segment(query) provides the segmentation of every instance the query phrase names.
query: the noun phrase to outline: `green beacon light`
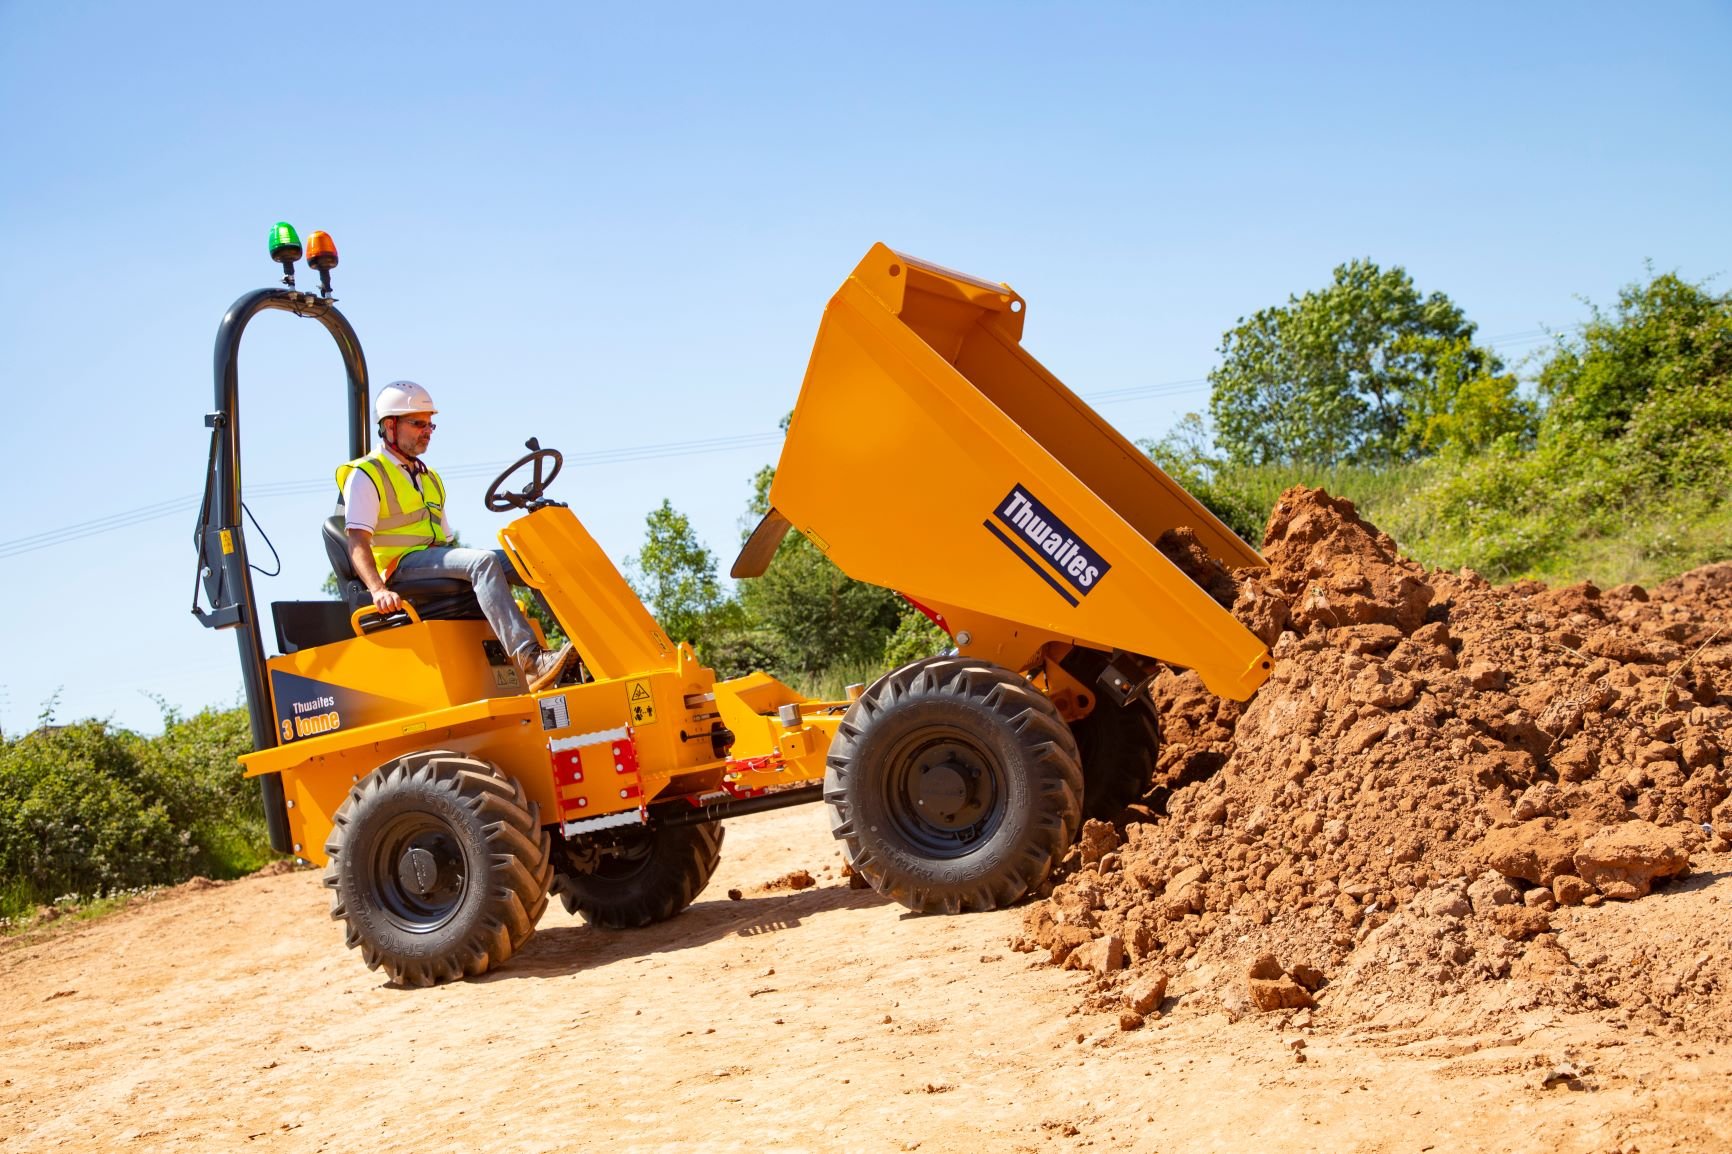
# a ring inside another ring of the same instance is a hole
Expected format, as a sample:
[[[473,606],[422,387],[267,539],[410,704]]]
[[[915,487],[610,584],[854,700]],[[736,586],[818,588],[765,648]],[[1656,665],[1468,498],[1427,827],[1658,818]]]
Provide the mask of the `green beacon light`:
[[[295,287],[294,270],[294,263],[301,259],[303,250],[299,236],[293,226],[287,222],[279,221],[272,228],[269,238],[269,248],[271,259],[281,264],[285,274],[282,282],[291,288]]]

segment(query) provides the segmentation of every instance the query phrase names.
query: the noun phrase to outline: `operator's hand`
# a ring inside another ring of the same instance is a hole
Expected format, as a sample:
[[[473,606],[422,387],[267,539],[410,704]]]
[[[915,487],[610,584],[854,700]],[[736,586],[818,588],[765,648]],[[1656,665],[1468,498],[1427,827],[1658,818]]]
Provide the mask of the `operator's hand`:
[[[371,595],[374,606],[381,614],[396,612],[402,608],[403,600],[399,594],[387,588],[372,591]]]

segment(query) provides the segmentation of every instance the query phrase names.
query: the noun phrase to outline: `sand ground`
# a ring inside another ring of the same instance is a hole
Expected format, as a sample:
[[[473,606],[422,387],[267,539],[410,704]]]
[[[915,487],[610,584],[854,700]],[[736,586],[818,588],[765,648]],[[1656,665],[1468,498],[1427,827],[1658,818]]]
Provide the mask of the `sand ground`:
[[[1084,979],[1008,949],[1019,912],[924,918],[846,884],[819,809],[806,807],[731,822],[719,874],[691,910],[663,925],[629,933],[591,930],[553,904],[528,948],[496,975],[428,990],[393,989],[344,948],[313,870],[186,887],[92,924],[11,941],[0,949],[0,1154],[39,1150],[512,1151],[590,1150],[1037,1151],[1053,1150],[1592,1151],[1726,1150],[1732,1143],[1732,1054],[1685,1038],[1621,1026],[1608,1016],[1538,1011],[1470,1032],[1448,1022],[1295,1031],[1285,1015],[1188,1014],[1182,1001],[1140,1029],[1121,1032],[1116,1015],[1076,1013]],[[1732,884],[1719,873],[1666,900],[1638,903],[1659,932]],[[795,891],[771,883],[803,867],[819,884]]]

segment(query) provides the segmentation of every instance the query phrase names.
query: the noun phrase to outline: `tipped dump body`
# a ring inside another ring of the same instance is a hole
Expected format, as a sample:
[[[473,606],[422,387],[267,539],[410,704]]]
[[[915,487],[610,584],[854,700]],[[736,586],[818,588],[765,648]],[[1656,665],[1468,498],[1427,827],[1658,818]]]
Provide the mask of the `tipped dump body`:
[[[1209,553],[1230,568],[1263,565],[1258,555],[1020,347],[1025,303],[1014,291],[875,246],[828,303],[770,492],[773,512],[734,568],[738,577],[761,572],[787,523],[800,530],[850,577],[895,589],[940,616],[962,650],[1014,668],[1029,668],[1052,641],[1126,651],[1197,670],[1213,692],[1238,699],[1248,698],[1269,674],[1267,649],[1158,551],[1154,543],[1169,529],[1188,525]]]

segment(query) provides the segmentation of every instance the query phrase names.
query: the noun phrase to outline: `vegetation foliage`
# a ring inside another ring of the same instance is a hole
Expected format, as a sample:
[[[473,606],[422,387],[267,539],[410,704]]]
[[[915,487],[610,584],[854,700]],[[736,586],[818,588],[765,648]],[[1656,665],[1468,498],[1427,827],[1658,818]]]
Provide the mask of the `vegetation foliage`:
[[[800,687],[831,687],[822,695],[833,696],[846,681],[837,682],[836,670],[867,680],[895,664],[939,652],[949,645],[949,638],[893,591],[849,579],[799,532],[788,533],[764,575],[742,583],[730,594],[722,593],[714,556],[697,541],[686,518],[665,502],[647,517],[643,549],[627,562],[628,578],[673,640],[686,641],[724,678],[765,669]],[[743,540],[769,510],[774,469],[766,466],[754,478],[745,514]]]
[[[1439,566],[1469,565],[1496,579],[1527,575],[1548,579],[1653,580],[1732,554],[1732,297],[1666,272],[1625,287],[1611,308],[1594,307],[1577,332],[1558,335],[1527,382],[1519,383],[1488,353],[1473,352],[1470,325],[1440,294],[1421,299],[1404,272],[1359,262],[1336,269],[1334,285],[1242,322],[1223,340],[1223,364],[1212,377],[1213,433],[1197,414],[1144,449],[1242,536],[1256,544],[1273,501],[1289,483],[1318,484],[1354,499],[1414,557]],[[1430,344],[1433,352],[1413,357],[1406,350]]]
[[[1389,465],[1447,449],[1478,450],[1507,437],[1519,439],[1530,432],[1534,407],[1518,395],[1516,379],[1490,350],[1474,343],[1475,326],[1445,294],[1421,295],[1403,268],[1384,270],[1368,260],[1356,260],[1335,268],[1331,284],[1241,320],[1221,341],[1221,363],[1210,375],[1210,408],[1222,450],[1233,465]]]
[[[58,900],[85,900],[155,885],[174,884],[196,875],[233,878],[267,862],[262,810],[255,784],[242,779],[236,758],[251,748],[249,725],[242,709],[207,710],[188,718],[166,710],[163,734],[150,739],[91,719],[62,727],[45,724],[30,734],[0,743],[0,918],[12,919]]]

